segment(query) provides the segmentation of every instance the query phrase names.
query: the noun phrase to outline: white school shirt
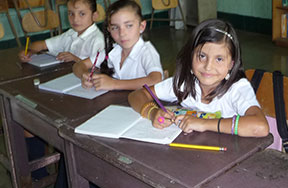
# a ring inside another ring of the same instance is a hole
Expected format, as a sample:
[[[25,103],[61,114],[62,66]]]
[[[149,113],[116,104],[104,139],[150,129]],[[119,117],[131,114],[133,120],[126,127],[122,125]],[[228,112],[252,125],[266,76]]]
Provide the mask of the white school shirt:
[[[56,56],[61,52],[69,52],[73,54],[83,60],[95,54],[99,51],[103,50],[105,46],[103,33],[102,33],[96,25],[97,24],[93,24],[85,30],[79,37],[77,32],[76,32],[72,29],[70,29],[62,34],[45,40],[47,48],[52,55]]]
[[[205,112],[209,112],[213,113],[219,111],[220,111],[223,118],[231,117],[238,114],[242,116],[245,114],[246,110],[252,106],[256,106],[260,107],[253,89],[250,83],[246,78],[242,78],[231,86],[225,94],[221,97],[215,97],[209,104],[205,104],[201,102],[201,91],[198,80],[196,83],[196,100],[189,94],[186,99],[181,102],[182,107]],[[164,101],[168,101],[173,102],[178,100],[173,90],[173,78],[169,78],[155,85],[155,91],[158,98]]]
[[[148,76],[152,72],[159,72],[163,75],[163,71],[162,66],[160,61],[160,57],[157,51],[154,47],[150,42],[146,42],[140,37],[136,44],[133,47],[129,55],[125,60],[120,70],[120,65],[122,49],[120,45],[116,44],[109,54],[108,66],[114,68],[115,72],[113,75],[114,78],[122,80],[134,79]],[[104,58],[103,54],[99,55],[99,59],[103,60]],[[95,61],[95,56],[91,58],[91,62]],[[97,60],[97,66],[100,66],[99,60]]]

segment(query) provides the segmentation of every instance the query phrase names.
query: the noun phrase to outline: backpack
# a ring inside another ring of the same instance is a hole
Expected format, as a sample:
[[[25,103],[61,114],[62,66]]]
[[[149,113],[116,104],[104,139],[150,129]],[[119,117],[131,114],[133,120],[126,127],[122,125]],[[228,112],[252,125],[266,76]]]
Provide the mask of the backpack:
[[[265,109],[264,114],[268,114],[273,117],[276,117],[276,121],[278,134],[273,134],[273,135],[274,137],[274,141],[277,140],[277,136],[279,137],[280,136],[282,140],[282,145],[287,154],[288,152],[288,128],[286,118],[287,111],[284,109],[288,107],[285,106],[285,98],[287,101],[288,95],[287,89],[284,92],[283,79],[286,85],[285,84],[286,88],[288,86],[288,78],[286,77],[283,78],[282,72],[278,71],[274,71],[273,73],[269,73],[262,70],[256,69],[254,72],[252,77],[250,81],[259,102],[261,106],[266,103],[268,105],[274,105],[275,114],[267,109]],[[260,85],[262,79],[265,74],[266,80],[264,81],[270,81],[271,78],[272,80],[271,84],[266,82],[264,88],[268,92],[263,94],[268,98],[275,99],[271,102],[272,101],[263,101],[257,92],[258,89]],[[266,117],[269,123],[270,129],[272,133],[273,133],[273,127],[271,127],[271,121],[273,125],[273,120],[270,119]],[[247,70],[246,73],[247,76],[251,75],[252,70]],[[269,97],[269,92],[273,93],[270,93],[275,97]],[[269,88],[272,84],[273,88]],[[272,89],[272,90],[269,91],[269,89]]]

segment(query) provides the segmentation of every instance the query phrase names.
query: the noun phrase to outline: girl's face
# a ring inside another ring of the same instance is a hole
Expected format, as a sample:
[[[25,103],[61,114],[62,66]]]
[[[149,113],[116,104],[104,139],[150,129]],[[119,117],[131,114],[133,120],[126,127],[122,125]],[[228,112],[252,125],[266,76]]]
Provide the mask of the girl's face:
[[[78,36],[82,34],[86,29],[94,23],[93,20],[96,16],[97,18],[97,14],[96,12],[92,13],[91,8],[90,10],[89,4],[84,2],[85,1],[77,1],[73,4],[72,2],[68,1],[67,5],[68,11],[68,16],[69,22],[72,28],[77,32],[78,32]]]
[[[208,92],[216,88],[225,77],[231,69],[233,67],[233,63],[230,52],[227,46],[224,42],[220,43],[205,43],[200,52],[200,47],[198,46],[195,51],[193,58],[192,68],[195,75],[199,81],[201,89],[206,91]]]
[[[134,45],[138,40],[140,36],[140,35],[144,30],[146,26],[146,21],[144,21],[140,22],[140,19],[132,9],[128,7],[129,8],[124,8],[115,13],[111,16],[111,20],[109,24],[108,30],[111,34],[111,35],[115,42],[119,44],[126,52],[130,52]]]

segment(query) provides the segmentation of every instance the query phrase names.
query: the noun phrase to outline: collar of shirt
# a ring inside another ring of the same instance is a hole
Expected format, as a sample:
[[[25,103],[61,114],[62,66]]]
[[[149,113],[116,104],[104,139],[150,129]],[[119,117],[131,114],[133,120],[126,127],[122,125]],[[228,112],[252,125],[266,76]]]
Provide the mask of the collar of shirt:
[[[133,60],[136,60],[139,55],[140,55],[139,51],[141,50],[144,45],[145,42],[144,41],[141,36],[139,39],[133,47],[128,57],[127,56],[127,60],[129,58]],[[119,61],[121,60],[121,56],[122,48],[120,45],[116,44],[114,48],[113,48],[109,54],[109,59],[114,60],[119,59]]]

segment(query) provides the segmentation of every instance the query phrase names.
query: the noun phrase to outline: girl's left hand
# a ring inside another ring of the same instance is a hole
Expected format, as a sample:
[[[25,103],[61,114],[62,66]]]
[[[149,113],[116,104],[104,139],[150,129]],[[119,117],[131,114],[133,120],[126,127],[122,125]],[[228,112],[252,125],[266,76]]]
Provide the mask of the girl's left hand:
[[[193,116],[187,115],[180,115],[176,117],[175,122],[179,127],[180,128],[186,133],[190,133],[194,131],[202,132],[206,131],[205,124],[205,120],[203,119],[198,118]]]
[[[113,78],[108,76],[104,74],[94,74],[92,78],[92,81],[94,86],[96,90],[113,90],[114,88],[114,80]]]
[[[61,52],[57,55],[56,59],[62,62],[69,62],[73,61],[78,62],[80,59],[76,56],[69,52]]]

